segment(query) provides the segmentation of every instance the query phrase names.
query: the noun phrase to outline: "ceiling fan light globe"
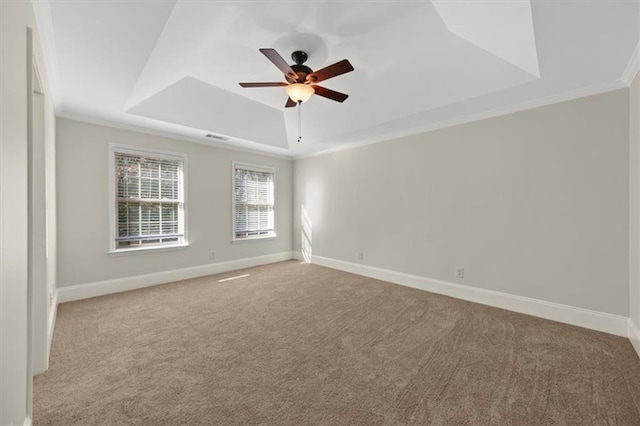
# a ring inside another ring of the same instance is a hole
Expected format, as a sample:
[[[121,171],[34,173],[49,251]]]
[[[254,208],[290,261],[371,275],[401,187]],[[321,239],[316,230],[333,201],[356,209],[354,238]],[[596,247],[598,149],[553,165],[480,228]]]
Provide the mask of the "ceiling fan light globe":
[[[285,87],[285,91],[290,98],[297,103],[300,102],[306,102],[315,92],[312,86],[300,83],[294,83]]]

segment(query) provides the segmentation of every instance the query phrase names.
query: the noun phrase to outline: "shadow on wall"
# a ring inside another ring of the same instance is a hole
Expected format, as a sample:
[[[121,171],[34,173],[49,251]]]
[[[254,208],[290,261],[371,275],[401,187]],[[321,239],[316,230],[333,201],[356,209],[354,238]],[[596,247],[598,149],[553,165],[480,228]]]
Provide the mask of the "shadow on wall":
[[[312,250],[312,222],[304,205],[301,205],[301,250],[303,257],[306,262],[311,262]]]

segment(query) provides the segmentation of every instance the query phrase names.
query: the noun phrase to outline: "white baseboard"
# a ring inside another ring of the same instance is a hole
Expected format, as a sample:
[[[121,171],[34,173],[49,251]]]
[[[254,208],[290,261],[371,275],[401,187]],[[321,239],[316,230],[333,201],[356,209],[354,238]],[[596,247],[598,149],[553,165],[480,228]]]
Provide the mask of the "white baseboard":
[[[628,337],[635,350],[640,358],[640,330],[630,317],[628,320]]]
[[[640,332],[637,326],[627,317],[520,296],[439,280],[318,256],[311,256],[311,262],[315,264],[426,291],[525,314],[591,329],[629,338],[640,357]],[[182,280],[293,259],[304,261],[304,256],[298,252],[283,252],[274,254],[168,271],[65,287],[59,287],[55,295],[54,304],[68,302]],[[56,309],[52,309],[52,314],[49,323],[49,346],[54,332]]]
[[[311,262],[315,264],[393,283],[422,290],[512,311],[608,333],[625,337],[629,336],[628,318],[621,316],[520,296],[423,277],[319,256],[312,256]]]
[[[29,417],[26,417],[23,423],[23,426],[32,426],[32,421],[31,417],[27,416]]]
[[[204,265],[193,267],[154,273],[71,286],[59,286],[57,293],[58,302],[62,303],[147,287],[166,283],[215,274],[292,259],[293,253],[289,251],[279,253]]]
[[[293,251],[295,252],[292,252],[292,258],[295,260],[304,261],[302,262],[306,261],[306,260],[304,256],[301,252],[297,251]]]

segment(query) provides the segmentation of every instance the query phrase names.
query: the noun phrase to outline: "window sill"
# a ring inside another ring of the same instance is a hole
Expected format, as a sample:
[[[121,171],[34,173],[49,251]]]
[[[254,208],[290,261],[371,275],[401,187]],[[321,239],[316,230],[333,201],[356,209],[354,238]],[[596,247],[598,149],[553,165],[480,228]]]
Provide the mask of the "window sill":
[[[247,238],[233,238],[231,242],[235,244],[236,243],[241,243],[252,242],[268,240],[275,239],[277,238],[277,235],[270,235],[268,236],[249,237]]]
[[[125,249],[113,250],[109,251],[108,254],[110,257],[114,257],[130,255],[147,254],[170,251],[180,250],[187,249],[189,246],[188,242],[183,244],[179,244],[163,246],[149,247],[145,247]]]

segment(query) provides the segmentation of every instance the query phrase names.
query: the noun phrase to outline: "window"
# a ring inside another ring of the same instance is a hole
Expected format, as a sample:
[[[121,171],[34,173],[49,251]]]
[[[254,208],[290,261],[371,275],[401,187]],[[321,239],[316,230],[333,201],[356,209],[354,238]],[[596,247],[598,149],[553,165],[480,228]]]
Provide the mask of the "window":
[[[186,245],[184,217],[184,172],[186,160],[185,155],[156,151],[144,151],[136,148],[112,145],[110,149],[110,165],[113,205],[111,224],[111,252],[127,251]]]
[[[233,163],[233,218],[234,240],[256,239],[276,236],[274,214],[274,198],[275,170],[271,168]]]

